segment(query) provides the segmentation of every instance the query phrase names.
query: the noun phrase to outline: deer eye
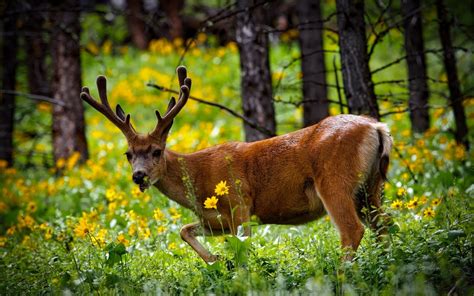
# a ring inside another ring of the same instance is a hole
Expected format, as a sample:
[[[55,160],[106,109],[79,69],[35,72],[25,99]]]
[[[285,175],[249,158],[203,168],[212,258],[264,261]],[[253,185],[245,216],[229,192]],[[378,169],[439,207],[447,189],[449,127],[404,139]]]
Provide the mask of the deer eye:
[[[130,161],[132,158],[132,154],[130,152],[126,152],[125,154],[128,160]]]
[[[157,149],[153,151],[152,156],[156,158],[159,158],[161,155],[161,150],[159,149]]]

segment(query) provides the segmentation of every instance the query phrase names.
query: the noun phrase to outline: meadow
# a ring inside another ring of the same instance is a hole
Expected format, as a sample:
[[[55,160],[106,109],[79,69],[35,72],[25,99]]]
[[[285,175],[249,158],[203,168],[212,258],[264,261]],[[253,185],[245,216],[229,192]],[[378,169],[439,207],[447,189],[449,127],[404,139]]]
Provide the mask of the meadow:
[[[99,113],[88,107],[86,113],[90,160],[78,165],[78,154],[53,164],[49,157],[51,141],[47,135],[31,141],[28,131],[34,129],[48,133],[51,106],[46,103],[33,104],[23,97],[17,100],[19,110],[34,110],[25,113],[15,133],[18,162],[26,165],[9,168],[0,161],[0,294],[237,294],[398,295],[428,295],[447,294],[470,295],[474,293],[473,231],[474,181],[472,153],[456,143],[451,133],[454,124],[452,115],[440,93],[446,93],[446,83],[432,84],[431,128],[423,135],[412,135],[406,107],[406,84],[388,85],[382,81],[406,75],[403,63],[374,75],[382,113],[390,113],[382,118],[390,127],[395,142],[382,207],[394,218],[385,241],[379,243],[368,228],[353,262],[342,262],[338,234],[328,217],[300,226],[254,225],[252,237],[230,236],[205,237],[201,239],[213,252],[222,256],[222,260],[210,265],[204,263],[179,236],[180,226],[197,220],[193,213],[170,201],[155,188],[142,193],[132,181],[130,169],[125,157],[126,141],[120,132]],[[240,110],[240,80],[238,50],[234,42],[223,46],[210,46],[206,35],[200,35],[180,62],[184,41],[153,40],[148,51],[141,51],[125,46],[115,46],[109,42],[99,46],[90,41],[83,52],[83,81],[96,97],[95,79],[98,74],[107,75],[109,99],[113,104],[121,103],[139,131],[151,131],[156,123],[154,109],[165,111],[170,94],[147,86],[149,82],[177,90],[176,66],[180,63],[188,68],[188,74],[193,80],[191,95]],[[190,152],[227,141],[243,139],[242,122],[223,111],[191,100],[176,119],[168,141],[168,148],[180,152]],[[297,44],[293,41],[272,46],[271,56],[279,135],[299,129],[302,115],[301,108],[291,103],[300,98],[301,77]],[[384,43],[370,65],[374,70],[393,58],[389,43]],[[437,57],[429,57],[430,72],[441,81],[446,80]],[[474,99],[465,100],[470,127],[472,131]],[[460,58],[460,71],[468,71],[471,54]],[[330,114],[339,114],[342,110],[333,103]],[[327,57],[328,69],[334,69],[333,57]],[[337,44],[329,42],[325,45],[329,51],[337,48]],[[330,98],[337,98],[336,90],[330,89]]]

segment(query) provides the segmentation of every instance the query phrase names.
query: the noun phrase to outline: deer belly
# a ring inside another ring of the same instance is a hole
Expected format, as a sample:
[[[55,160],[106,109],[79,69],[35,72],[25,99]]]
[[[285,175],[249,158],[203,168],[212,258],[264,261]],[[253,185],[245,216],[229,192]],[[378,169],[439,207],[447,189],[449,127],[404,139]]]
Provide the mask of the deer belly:
[[[272,197],[268,196],[258,199],[255,205],[255,213],[264,224],[300,224],[315,220],[321,217],[325,214],[325,209],[313,185],[312,180],[305,180],[302,190],[294,190],[297,192],[293,194],[282,194]]]

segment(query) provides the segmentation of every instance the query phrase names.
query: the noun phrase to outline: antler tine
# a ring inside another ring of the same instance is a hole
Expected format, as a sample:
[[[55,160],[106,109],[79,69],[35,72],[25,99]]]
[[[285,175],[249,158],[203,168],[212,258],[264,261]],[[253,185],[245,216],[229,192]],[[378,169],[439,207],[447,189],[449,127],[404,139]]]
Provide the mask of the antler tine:
[[[161,136],[162,132],[169,129],[172,123],[174,118],[180,111],[184,106],[189,98],[190,90],[192,82],[190,78],[187,77],[187,69],[183,66],[179,66],[176,71],[177,71],[180,88],[179,98],[177,102],[173,96],[168,105],[167,111],[163,117],[160,115],[159,111],[155,111],[158,121],[157,125],[151,135],[157,136]]]
[[[118,104],[116,109],[116,113],[112,110],[108,101],[106,91],[106,80],[105,76],[98,76],[96,81],[100,99],[100,103],[90,95],[89,89],[87,87],[83,87],[80,97],[105,116],[121,130],[128,139],[133,138],[136,134],[135,130],[130,122],[130,114],[125,115],[123,110]]]

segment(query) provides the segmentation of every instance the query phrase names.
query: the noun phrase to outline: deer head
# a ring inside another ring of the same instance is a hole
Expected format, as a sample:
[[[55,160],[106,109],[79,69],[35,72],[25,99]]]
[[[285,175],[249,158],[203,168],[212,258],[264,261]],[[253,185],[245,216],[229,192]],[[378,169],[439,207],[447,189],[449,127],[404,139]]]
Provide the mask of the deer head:
[[[132,180],[139,186],[141,191],[145,190],[151,185],[157,182],[166,170],[166,160],[164,154],[168,134],[173,123],[173,120],[184,106],[188,100],[191,87],[191,79],[187,77],[186,67],[180,66],[177,71],[180,88],[179,98],[177,102],[172,96],[166,112],[163,118],[157,109],[155,112],[157,119],[157,124],[154,130],[147,134],[137,133],[130,121],[130,114],[125,115],[123,108],[118,104],[115,113],[111,108],[108,101],[106,91],[106,79],[103,75],[97,78],[97,86],[100,98],[100,102],[96,100],[91,96],[88,88],[83,86],[81,98],[106,117],[122,131],[126,138],[128,143],[128,150],[124,153],[132,167]]]

